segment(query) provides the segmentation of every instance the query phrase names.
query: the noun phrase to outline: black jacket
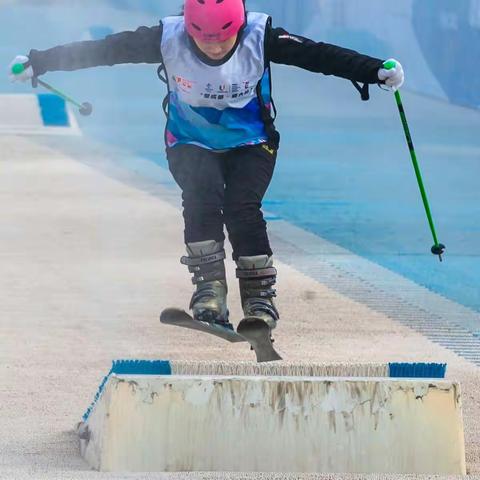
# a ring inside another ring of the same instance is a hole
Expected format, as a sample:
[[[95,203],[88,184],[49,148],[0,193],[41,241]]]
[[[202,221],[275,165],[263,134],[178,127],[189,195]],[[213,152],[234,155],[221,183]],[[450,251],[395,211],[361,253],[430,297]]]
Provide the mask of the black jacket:
[[[109,66],[128,63],[136,64],[143,63],[158,64],[162,62],[161,49],[162,23],[153,27],[142,26],[135,31],[127,31],[111,35],[102,40],[77,42],[52,48],[44,51],[30,50],[29,58],[35,75],[39,76],[49,71],[68,71],[99,66]],[[314,72],[341,77],[353,81],[370,84],[381,83],[378,78],[378,71],[382,66],[382,60],[363,55],[351,50],[321,42],[316,42],[297,35],[291,35],[285,29],[268,27],[266,35],[266,61],[276,63],[296,66]]]

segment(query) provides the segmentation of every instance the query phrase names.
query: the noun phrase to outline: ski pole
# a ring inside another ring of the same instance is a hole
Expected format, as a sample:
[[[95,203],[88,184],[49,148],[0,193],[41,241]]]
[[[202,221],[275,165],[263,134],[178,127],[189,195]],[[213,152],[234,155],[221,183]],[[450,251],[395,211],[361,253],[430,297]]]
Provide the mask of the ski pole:
[[[438,255],[441,262],[443,261],[442,256],[444,253],[446,248],[444,244],[439,243],[432,215],[422,177],[413,142],[407,120],[403,104],[399,90],[395,88],[394,93],[400,115],[406,138],[417,179],[426,213],[434,241],[434,245],[431,250],[432,254]],[[396,61],[389,61],[384,63],[384,67],[386,70],[390,70],[396,67]]]
[[[45,82],[35,77],[32,80],[32,84],[33,88],[36,88],[38,84],[39,84],[48,90],[62,98],[66,101],[72,104],[78,108],[81,115],[86,116],[92,115],[93,108],[91,104],[87,102],[81,104]],[[23,73],[26,68],[25,64],[17,63],[12,68],[12,73],[15,75],[19,75]]]

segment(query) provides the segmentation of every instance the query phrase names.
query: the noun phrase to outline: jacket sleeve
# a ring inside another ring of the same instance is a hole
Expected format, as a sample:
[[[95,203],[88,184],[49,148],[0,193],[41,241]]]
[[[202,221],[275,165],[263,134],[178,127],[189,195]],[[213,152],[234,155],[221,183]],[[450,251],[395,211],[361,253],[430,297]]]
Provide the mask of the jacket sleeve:
[[[296,66],[313,72],[336,76],[358,82],[373,84],[382,83],[378,78],[378,70],[384,65],[382,60],[360,54],[358,52],[322,42],[315,42],[307,38],[296,35],[292,35],[282,28],[273,28],[269,27],[266,34],[266,59],[274,63]]]
[[[162,62],[161,51],[161,42],[162,28],[161,24],[153,27],[140,27],[135,31],[127,31],[110,35],[104,39],[95,41],[82,41],[54,47],[45,51],[31,50],[29,54],[30,63],[37,77],[49,71],[70,71],[100,66],[112,66],[117,64],[134,63],[158,63]]]

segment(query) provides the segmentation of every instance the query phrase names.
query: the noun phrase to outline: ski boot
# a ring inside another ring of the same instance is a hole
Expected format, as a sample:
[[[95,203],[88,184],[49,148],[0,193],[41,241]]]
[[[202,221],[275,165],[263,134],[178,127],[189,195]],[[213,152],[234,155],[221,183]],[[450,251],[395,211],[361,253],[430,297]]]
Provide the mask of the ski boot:
[[[245,257],[240,257],[237,262],[237,278],[239,278],[242,307],[246,318],[254,317],[263,320],[269,327],[271,331],[276,328],[279,315],[273,300],[277,293],[273,287],[275,285],[277,272],[273,265],[273,258],[266,255],[261,256]]]
[[[240,282],[240,289],[242,305],[245,317],[238,326],[237,333],[247,340],[256,354],[258,362],[267,362],[281,360],[280,356],[273,346],[272,330],[276,328],[279,315],[273,300],[276,295],[274,287],[276,280],[276,270],[273,266],[273,259],[267,255],[250,257],[240,257],[237,263],[237,276]]]
[[[226,255],[222,243],[213,240],[187,244],[187,250],[188,256],[182,257],[181,263],[188,266],[190,273],[193,273],[192,283],[196,286],[196,290],[193,295],[189,307],[195,320],[220,326],[229,330],[233,330],[233,326],[229,323],[229,313],[226,302],[227,292],[227,286],[224,261]]]

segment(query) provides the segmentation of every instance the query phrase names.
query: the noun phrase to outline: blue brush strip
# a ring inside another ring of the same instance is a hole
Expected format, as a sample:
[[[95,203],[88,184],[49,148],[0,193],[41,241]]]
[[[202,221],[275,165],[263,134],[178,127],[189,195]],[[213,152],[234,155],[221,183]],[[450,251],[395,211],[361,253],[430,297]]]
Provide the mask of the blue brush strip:
[[[443,379],[446,375],[447,364],[427,363],[389,363],[390,378],[438,378]]]
[[[132,375],[171,375],[172,373],[171,365],[169,361],[159,360],[154,361],[142,360],[118,360],[113,362],[111,373],[115,374]]]
[[[142,360],[117,360],[112,362],[112,366],[107,376],[104,377],[96,393],[93,401],[81,419],[85,422],[87,421],[93,409],[100,397],[110,376],[114,374],[123,375],[171,375],[172,373],[171,365],[169,361],[159,360],[154,361]]]

